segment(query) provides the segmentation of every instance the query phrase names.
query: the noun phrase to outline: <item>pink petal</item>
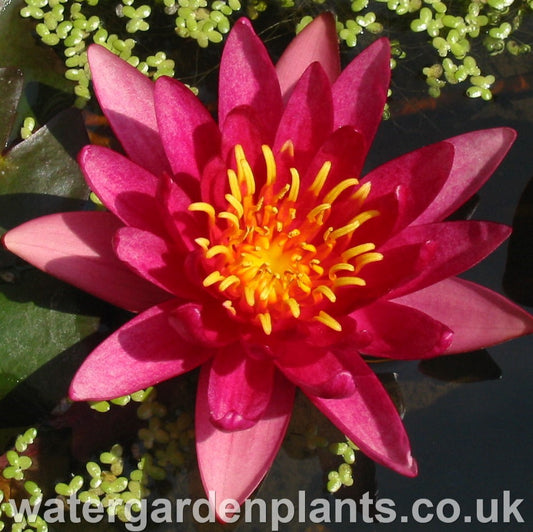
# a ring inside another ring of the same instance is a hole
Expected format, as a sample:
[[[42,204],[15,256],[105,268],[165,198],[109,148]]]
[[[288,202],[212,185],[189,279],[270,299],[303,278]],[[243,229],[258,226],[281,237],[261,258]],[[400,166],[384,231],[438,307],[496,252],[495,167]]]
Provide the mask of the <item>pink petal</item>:
[[[262,162],[264,167],[264,159],[262,154],[261,145],[268,140],[261,137],[262,132],[257,128],[257,116],[253,109],[246,106],[241,106],[231,110],[228,114],[224,122],[222,129],[223,142],[222,147],[222,157],[227,165],[235,169],[234,155],[235,153],[234,149],[237,144],[241,145],[245,154],[246,158],[254,172],[254,177],[256,177],[258,162]],[[226,181],[226,172],[221,175],[221,180]]]
[[[184,299],[196,298],[202,293],[200,287],[195,286],[186,276],[184,265],[184,256],[179,253],[173,245],[162,238],[150,232],[130,227],[122,227],[116,233],[113,240],[116,255],[140,276],[164,290]]]
[[[372,188],[364,207],[372,209],[372,201],[390,193],[395,190],[399,190],[399,203],[400,209],[395,231],[400,230],[419,216],[435,197],[441,189],[448,176],[453,163],[454,152],[452,145],[443,142],[421,148],[390,161],[371,171],[361,182],[363,183],[370,182]]]
[[[353,377],[336,355],[326,349],[315,349],[307,344],[300,343],[300,347],[291,342],[287,355],[276,359],[276,363],[285,376],[293,383],[307,392],[323,398],[340,398],[352,395],[356,389]]]
[[[337,128],[346,125],[350,125],[363,134],[369,148],[382,118],[383,111],[386,101],[390,78],[390,45],[388,39],[382,38],[368,47],[353,60],[342,72],[333,86],[333,98],[335,113],[334,127]]]
[[[186,342],[212,348],[224,346],[235,342],[240,338],[241,332],[235,321],[229,318],[226,311],[222,312],[210,299],[206,304],[196,303],[187,303],[177,308],[172,314],[170,318],[171,322],[180,335]]]
[[[447,349],[447,353],[458,353],[476,350],[500,343],[533,332],[533,317],[522,309],[504,297],[486,288],[471,282],[457,278],[450,278],[413,293],[398,298],[393,301],[418,309],[448,326],[454,334],[451,346]]]
[[[370,458],[400,473],[411,477],[417,475],[417,466],[411,454],[410,445],[400,418],[395,407],[381,384],[375,375],[355,352],[344,356],[347,365],[353,374],[356,388],[353,394],[347,398],[337,399],[326,399],[307,394],[312,402],[345,434]]]
[[[165,232],[164,223],[161,214],[161,207],[156,198],[159,182],[157,178],[152,174],[123,156],[111,150],[100,146],[90,145],[83,148],[79,156],[79,162],[85,174],[88,184],[105,206],[126,224],[140,228],[154,231],[160,234]]]
[[[156,81],[154,94],[157,122],[165,150],[175,176],[176,181],[181,185],[183,180],[188,180],[192,178],[198,180],[204,167],[211,159],[219,154],[220,146],[220,133],[217,125],[207,110],[189,88],[178,81],[163,75]],[[183,185],[186,191],[188,186]]]
[[[182,341],[169,320],[169,314],[180,304],[176,299],[153,307],[138,315],[119,329],[98,346],[83,363],[74,377],[69,392],[70,398],[74,400],[100,400],[118,397],[143,389],[191,370],[205,362],[212,355],[212,351]]]
[[[400,245],[412,244],[433,241],[435,245],[434,252],[428,267],[421,271],[420,275],[408,283],[393,291],[388,297],[394,298],[407,293],[415,291],[467,270],[482,260],[499,246],[511,234],[511,229],[504,225],[489,222],[469,221],[458,221],[454,222],[446,222],[409,227],[386,244],[396,247]]]
[[[311,185],[322,166],[327,161],[331,162],[331,168],[322,191],[324,195],[342,180],[350,178],[359,178],[363,165],[367,149],[363,135],[349,126],[345,126],[334,131],[324,142],[314,156],[305,174],[301,176],[302,180],[301,188],[304,190]]]
[[[154,107],[153,94],[154,84],[134,67],[100,45],[91,45],[88,50],[88,57],[95,92],[101,107],[110,123],[115,133],[129,157],[136,163],[156,175],[170,170],[159,136]]]
[[[497,128],[493,129],[481,130],[457,136],[446,141],[453,145],[455,150],[454,162],[448,180],[440,192],[431,204],[419,217],[415,222],[419,224],[442,220],[451,214],[463,204],[480,188],[496,169],[510,148],[516,137],[516,132],[509,128]]]
[[[326,73],[330,83],[334,82],[340,74],[340,65],[338,41],[334,16],[330,13],[323,13],[317,17],[296,36],[285,50],[276,65],[276,69],[284,101],[288,100],[294,86],[303,73],[311,63],[318,61]]]
[[[139,311],[170,298],[169,294],[133,273],[126,265],[116,257],[112,245],[113,234],[123,225],[111,214],[104,212],[71,212],[51,215],[32,220],[8,232],[4,237],[4,244],[11,251],[40,269],[54,276],[113,304],[132,311]]]
[[[222,430],[230,431],[247,429],[254,425],[263,415],[270,402],[272,391],[275,367],[269,359],[255,359],[247,356],[240,344],[232,344],[220,350],[211,363],[208,388],[207,392],[209,408],[212,423]]]
[[[371,342],[361,350],[366,354],[401,359],[417,359],[433,357],[442,353],[451,345],[453,334],[446,326],[420,311],[406,306],[384,301],[378,301],[373,304],[358,310],[350,315],[356,320],[360,334],[366,334]]]
[[[274,144],[274,152],[279,151],[287,140],[293,141],[295,154],[295,167],[303,174],[307,168],[308,162],[332,131],[333,119],[333,110],[330,85],[326,74],[319,63],[314,63],[309,66],[295,86],[281,119]]]
[[[287,382],[281,374],[276,374],[270,402],[262,418],[250,428],[243,430],[226,432],[218,429],[212,424],[207,401],[209,374],[209,368],[202,368],[198,389],[196,408],[196,444],[198,460],[202,480],[206,493],[215,492],[218,503],[230,497],[241,503],[254,491],[269,469],[282,443],[290,419],[294,398],[294,386]],[[220,509],[216,508],[216,513],[220,515]]]
[[[228,114],[232,109],[241,105],[248,105],[256,111],[260,122],[260,128],[264,133],[268,143],[272,141],[281,115],[282,107],[281,95],[276,72],[263,43],[255,33],[250,22],[246,19],[241,18],[234,25],[229,35],[222,55],[219,80],[219,123],[223,124]]]

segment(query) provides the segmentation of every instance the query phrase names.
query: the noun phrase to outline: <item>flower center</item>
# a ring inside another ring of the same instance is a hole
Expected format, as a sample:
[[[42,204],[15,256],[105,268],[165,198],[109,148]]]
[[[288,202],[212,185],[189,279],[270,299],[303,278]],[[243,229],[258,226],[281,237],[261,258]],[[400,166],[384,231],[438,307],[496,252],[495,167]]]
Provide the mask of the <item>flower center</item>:
[[[275,158],[269,146],[261,146],[267,170],[263,185],[257,191],[257,181],[241,146],[235,145],[236,171],[228,168],[227,175],[230,193],[226,194],[227,209],[217,213],[212,205],[204,202],[192,203],[188,210],[205,212],[209,219],[209,237],[195,240],[203,250],[205,267],[208,274],[202,282],[205,287],[217,287],[223,298],[223,306],[234,315],[255,321],[268,336],[276,324],[297,318],[317,320],[334,330],[341,331],[341,324],[325,310],[335,303],[338,291],[344,287],[364,287],[366,283],[360,272],[365,265],[382,260],[383,254],[376,252],[374,243],[352,244],[354,232],[365,222],[379,215],[377,210],[363,210],[362,206],[370,191],[370,182],[361,186],[356,178],[344,179],[327,191],[323,191],[331,169],[331,162],[326,160],[305,192],[300,190],[300,176],[297,169],[291,167],[284,177],[279,176]],[[327,224],[336,203],[342,206],[341,214],[347,207],[348,199],[350,218],[335,216],[342,220],[337,228]],[[290,140],[282,149],[292,151]]]

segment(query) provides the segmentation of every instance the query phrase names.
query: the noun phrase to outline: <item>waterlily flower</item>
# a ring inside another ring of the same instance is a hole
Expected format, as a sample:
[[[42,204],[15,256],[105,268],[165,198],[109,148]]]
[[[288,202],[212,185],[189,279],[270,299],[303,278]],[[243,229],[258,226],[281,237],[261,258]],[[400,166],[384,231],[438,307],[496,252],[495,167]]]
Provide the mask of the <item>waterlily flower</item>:
[[[105,212],[71,212],[38,218],[9,231],[3,239],[7,248],[41,269],[137,315],[92,351],[73,379],[69,394],[73,400],[100,400],[128,394],[201,366],[197,395],[196,432],[198,460],[205,491],[215,490],[218,502],[229,497],[241,502],[253,492],[270,467],[287,430],[296,386],[372,459],[410,477],[418,471],[397,409],[361,355],[406,359],[421,359],[489,346],[533,331],[533,317],[500,295],[456,276],[481,260],[509,237],[509,227],[485,221],[446,221],[447,217],[478,190],[504,157],[515,137],[513,130],[502,128],[472,132],[419,149],[388,162],[362,176],[362,167],[382,116],[390,77],[388,40],[377,40],[341,71],[333,16],[321,15],[299,34],[275,65],[247,19],[236,22],[226,42],[220,65],[218,123],[185,85],[163,76],[154,83],[99,45],[88,50],[96,97],[123,147],[125,155],[100,146],[86,146],[78,158],[89,185],[109,210]]]

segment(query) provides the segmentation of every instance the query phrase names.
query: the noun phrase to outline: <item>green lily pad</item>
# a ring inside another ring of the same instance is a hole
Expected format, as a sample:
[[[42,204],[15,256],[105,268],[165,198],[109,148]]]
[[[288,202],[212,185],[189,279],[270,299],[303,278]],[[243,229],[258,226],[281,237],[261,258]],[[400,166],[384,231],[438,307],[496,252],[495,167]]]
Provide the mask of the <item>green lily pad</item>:
[[[2,94],[2,100],[0,112],[0,149],[6,148],[10,133],[12,129],[15,117],[17,105],[22,92],[23,80],[21,71],[13,67],[9,68],[0,68],[0,94]]]
[[[0,398],[11,395],[16,387],[28,402],[49,405],[65,394],[70,379],[81,359],[96,345],[102,309],[91,297],[33,268],[5,250],[0,251]],[[72,108],[60,114],[39,130],[0,156],[0,233],[28,220],[51,213],[82,209],[87,206],[88,190],[76,161],[76,155],[88,140],[80,113]],[[4,116],[2,124],[6,124],[13,115],[17,97],[14,90],[9,101],[2,101],[0,111]],[[16,416],[18,407],[13,405],[10,409]],[[39,412],[38,404],[32,410]]]

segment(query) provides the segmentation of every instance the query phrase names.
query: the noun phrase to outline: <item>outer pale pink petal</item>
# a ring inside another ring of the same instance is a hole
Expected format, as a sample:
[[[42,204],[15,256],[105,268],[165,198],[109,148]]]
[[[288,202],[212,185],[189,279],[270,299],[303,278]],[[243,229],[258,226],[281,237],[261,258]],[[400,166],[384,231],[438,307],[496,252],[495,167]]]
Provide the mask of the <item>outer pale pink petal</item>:
[[[195,299],[202,292],[186,276],[184,268],[184,258],[173,245],[162,238],[150,232],[130,227],[122,227],[116,232],[113,241],[115,251],[118,257],[140,276],[170,293],[185,299]]]
[[[457,136],[446,140],[454,146],[455,152],[454,162],[448,179],[441,191],[434,200],[415,222],[419,224],[442,220],[451,214],[471,197],[485,182],[496,169],[509,150],[516,137],[516,132],[509,128],[496,128],[494,129],[481,130]]]
[[[164,223],[161,213],[161,206],[156,199],[158,188],[158,179],[151,173],[120,154],[101,146],[90,145],[83,148],[79,156],[79,162],[83,170],[90,188],[92,189],[105,206],[126,224],[143,229],[154,231],[160,234],[165,234]]]
[[[234,25],[225,45],[221,61],[219,83],[219,123],[224,123],[227,115],[234,108],[241,105],[248,105],[256,111],[260,123],[258,124],[265,135],[266,141],[270,144],[274,137],[282,110],[281,94],[275,69],[262,42],[255,33],[248,19],[241,18]]]
[[[159,136],[155,114],[153,93],[154,83],[128,63],[103,47],[98,45],[91,45],[88,50],[88,56],[94,88],[100,105],[127,154],[136,163],[157,175],[170,170]]]
[[[169,315],[179,304],[175,299],[153,307],[140,314],[127,323],[110,336],[95,349],[84,362],[74,377],[69,392],[70,398],[74,400],[103,400],[122,396],[158,383],[191,370],[205,362],[212,355],[212,351],[182,341],[169,320]]]
[[[388,357],[398,359],[419,359],[432,357],[443,353],[451,344],[453,332],[444,325],[426,314],[415,309],[386,301],[379,301],[351,314],[357,323],[359,333],[365,334],[371,341],[361,349],[365,354]]]
[[[406,476],[417,476],[417,466],[411,454],[410,445],[400,418],[395,407],[377,377],[368,367],[357,354],[347,353],[344,357],[354,376],[356,388],[353,394],[347,398],[337,399],[325,399],[307,394],[312,402],[346,435],[370,458]]]
[[[211,420],[219,429],[232,431],[247,429],[254,425],[263,415],[270,401],[272,391],[274,375],[276,370],[272,362],[267,359],[256,359],[248,357],[240,344],[233,344],[221,349],[212,361],[209,377],[209,384],[207,392]]]
[[[447,349],[447,353],[458,353],[476,350],[500,343],[533,332],[533,317],[522,309],[504,297],[486,288],[471,282],[457,278],[450,278],[416,292],[398,298],[394,301],[420,310],[445,324],[453,331],[454,335],[451,346]]]
[[[388,39],[382,38],[377,41],[360,53],[343,71],[333,86],[333,99],[335,111],[334,128],[350,125],[363,134],[369,148],[381,121],[390,79],[390,45]]]
[[[295,166],[302,174],[306,170],[312,157],[331,132],[333,123],[333,111],[330,84],[325,73],[319,63],[313,63],[306,70],[296,85],[287,104],[281,119],[274,143],[274,152],[279,151],[287,140],[291,140],[294,145],[294,154]]]
[[[206,493],[215,492],[218,503],[230,497],[241,503],[254,491],[269,469],[282,443],[290,419],[294,398],[294,387],[281,374],[276,373],[270,402],[262,418],[251,428],[239,431],[221,431],[212,424],[207,401],[209,368],[202,368],[198,389],[196,408],[196,446],[201,477]]]
[[[156,82],[154,96],[157,121],[164,148],[178,184],[188,177],[200,178],[202,170],[211,159],[219,154],[220,146],[220,133],[217,125],[207,110],[196,96],[184,85],[178,81],[162,75]]]
[[[140,311],[169,298],[169,294],[133,273],[125,264],[116,257],[112,247],[113,234],[123,225],[112,214],[104,212],[71,212],[46,216],[32,220],[8,232],[4,237],[4,244],[11,251],[40,269],[113,304],[132,311]]]
[[[435,243],[434,251],[431,260],[415,279],[391,292],[387,297],[392,299],[401,295],[418,290],[452,276],[457,275],[467,270],[482,260],[499,246],[511,234],[511,228],[504,225],[489,222],[475,221],[453,221],[407,227],[400,235],[388,242],[386,246],[395,247],[431,241]],[[386,254],[386,247],[381,250]]]
[[[340,65],[338,41],[334,16],[330,13],[324,13],[317,17],[294,38],[283,53],[276,65],[276,69],[284,100],[287,101],[294,86],[303,73],[311,63],[318,61],[326,73],[330,83],[334,82],[340,74]]]

